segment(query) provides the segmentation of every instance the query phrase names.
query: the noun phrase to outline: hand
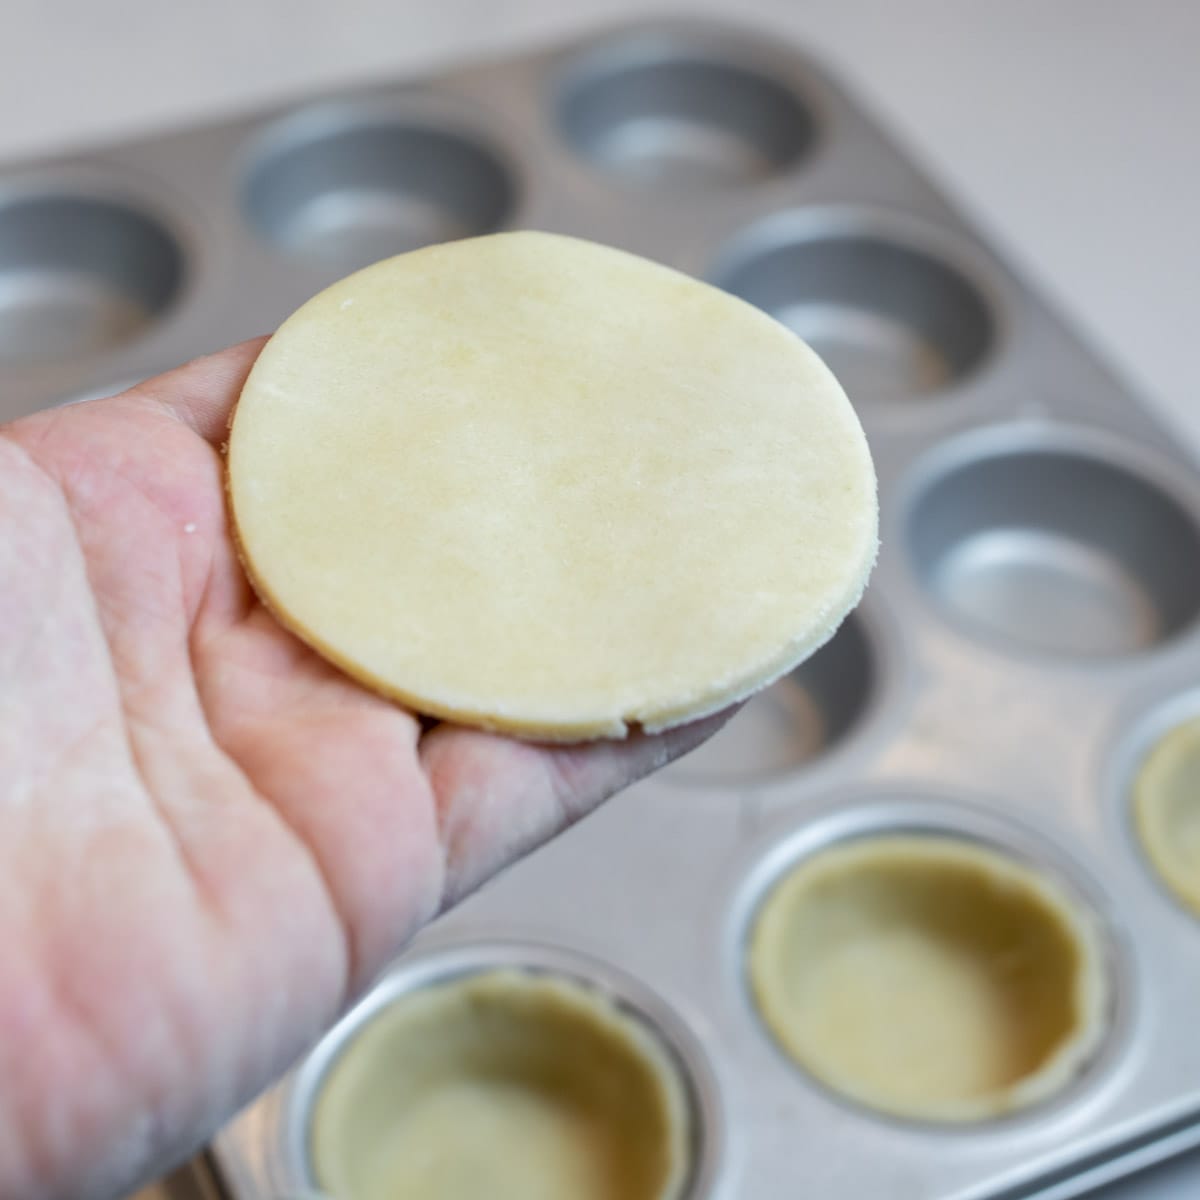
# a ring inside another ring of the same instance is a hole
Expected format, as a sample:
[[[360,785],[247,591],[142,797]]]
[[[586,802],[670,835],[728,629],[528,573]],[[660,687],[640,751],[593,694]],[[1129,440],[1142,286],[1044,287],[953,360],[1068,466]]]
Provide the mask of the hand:
[[[110,1197],[193,1149],[293,1060],[428,918],[620,788],[695,745],[721,723],[717,717],[665,736],[578,747],[543,748],[444,724],[425,730],[413,715],[360,689],[277,625],[249,590],[230,538],[218,451],[236,395],[263,342],[257,340],[195,362],[112,398],[49,411],[0,429],[0,1196]]]

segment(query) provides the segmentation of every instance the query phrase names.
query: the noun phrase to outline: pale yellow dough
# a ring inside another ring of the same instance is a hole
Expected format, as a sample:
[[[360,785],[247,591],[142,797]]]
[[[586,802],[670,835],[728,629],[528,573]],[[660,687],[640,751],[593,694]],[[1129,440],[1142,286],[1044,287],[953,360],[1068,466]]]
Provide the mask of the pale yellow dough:
[[[308,1133],[317,1185],[342,1200],[678,1200],[688,1175],[691,1138],[689,1110],[674,1064],[649,1031],[606,998],[578,984],[509,970],[490,972],[426,989],[400,999],[369,1023],[333,1064],[317,1096]]]
[[[1200,916],[1200,717],[1177,727],[1164,736],[1149,753],[1139,772],[1134,788],[1137,826],[1146,854],[1165,883],[1187,907]]]
[[[719,709],[774,680],[825,642],[860,597],[877,550],[875,474],[862,430],[839,384],[812,351],[783,326],[741,300],[644,259],[575,239],[524,231],[443,244],[378,263],[328,288],[289,318],[267,345],[245,385],[229,436],[228,483],[237,536],[254,585],[279,620],[365,685],[429,714],[550,740],[623,735],[631,724],[658,730]]]
[[[752,991],[766,1025],[784,1050],[825,1085],[860,1103],[901,1117],[958,1123],[994,1117],[1045,1100],[1070,1083],[1093,1057],[1107,1032],[1108,985],[1099,931],[1082,907],[1042,874],[982,845],[935,836],[896,836],[849,842],[803,861],[776,886],[762,906],[751,935],[748,966]]]

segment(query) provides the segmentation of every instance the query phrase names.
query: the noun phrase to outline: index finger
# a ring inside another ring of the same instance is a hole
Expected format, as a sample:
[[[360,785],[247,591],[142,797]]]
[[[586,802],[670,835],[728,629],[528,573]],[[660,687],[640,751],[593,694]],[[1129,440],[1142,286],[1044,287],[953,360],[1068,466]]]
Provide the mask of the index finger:
[[[741,706],[734,706],[716,714],[654,735],[634,733],[625,739],[578,744],[540,745],[450,724],[439,725],[422,738],[420,745],[421,762],[434,794],[445,865],[443,904],[455,903],[501,869],[590,812],[605,799],[693,749],[716,732]]]

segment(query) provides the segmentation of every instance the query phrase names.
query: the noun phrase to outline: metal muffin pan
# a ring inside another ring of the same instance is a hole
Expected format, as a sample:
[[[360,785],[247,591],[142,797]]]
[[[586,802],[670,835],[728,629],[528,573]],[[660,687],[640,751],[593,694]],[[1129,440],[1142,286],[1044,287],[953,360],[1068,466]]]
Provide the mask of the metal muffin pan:
[[[708,1194],[721,1163],[724,1122],[720,1110],[721,1097],[705,1052],[696,1036],[655,993],[639,980],[585,954],[499,935],[484,940],[443,945],[435,952],[398,964],[343,1018],[285,1083],[260,1101],[248,1118],[264,1132],[257,1139],[264,1153],[253,1163],[254,1179],[243,1179],[241,1156],[221,1160],[226,1169],[226,1184],[236,1197],[319,1192],[308,1159],[306,1121],[312,1103],[326,1077],[354,1036],[385,1008],[421,988],[451,982],[476,973],[515,968],[552,979],[583,985],[605,996],[652,1035],[666,1053],[666,1060],[683,1087],[691,1151],[686,1194]]]
[[[513,183],[502,159],[472,134],[383,113],[370,117],[353,112],[316,119],[303,114],[290,129],[285,122],[268,150],[265,146],[247,174],[244,195],[246,215],[259,234],[289,254],[350,269],[420,245],[490,232],[503,225],[513,206]]]
[[[425,242],[498,228],[541,227],[623,246],[722,285],[780,317],[826,354],[856,400],[879,467],[884,550],[864,604],[824,651],[750,704],[710,746],[625,795],[437,921],[314,1054],[217,1137],[212,1151],[234,1200],[253,1200],[311,1190],[303,1121],[329,1047],[381,1003],[426,979],[503,962],[591,981],[649,1020],[677,1055],[697,1102],[699,1136],[689,1198],[894,1196],[912,1200],[1066,1200],[1200,1144],[1200,926],[1153,877],[1132,832],[1127,789],[1150,729],[1192,703],[1200,649],[1200,476],[1184,451],[1047,305],[1002,263],[906,155],[818,64],[801,52],[726,26],[670,21],[623,27],[580,42],[409,82],[374,86],[68,160],[25,164],[0,171],[0,412],[3,420],[124,383],[272,326],[315,291],[363,262]],[[916,831],[981,840],[1049,872],[1077,893],[1104,932],[1113,989],[1108,1038],[1088,1069],[1052,1101],[1004,1119],[953,1127],[881,1117],[824,1090],[781,1054],[754,1010],[744,972],[747,930],[765,886],[801,854],[865,832]]]
[[[150,214],[109,198],[48,189],[24,195],[17,193],[0,202],[0,364],[37,364],[65,357],[84,356],[127,343],[168,310],[180,287],[183,255],[171,233]]]
[[[227,1200],[216,1179],[215,1169],[207,1155],[202,1154],[177,1168],[165,1177],[129,1196],[125,1200]]]

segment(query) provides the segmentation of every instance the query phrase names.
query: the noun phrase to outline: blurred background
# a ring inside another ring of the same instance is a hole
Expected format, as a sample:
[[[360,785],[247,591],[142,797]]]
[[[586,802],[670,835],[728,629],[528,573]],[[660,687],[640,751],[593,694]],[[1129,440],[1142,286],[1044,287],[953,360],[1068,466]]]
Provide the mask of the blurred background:
[[[1196,395],[1192,349],[1200,255],[1200,143],[1191,129],[1200,106],[1200,6],[1188,0],[976,0],[687,0],[656,8],[636,0],[445,0],[424,4],[377,0],[234,0],[165,4],[143,0],[5,0],[0,41],[0,161],[57,152],[207,120],[319,90],[404,75],[571,35],[609,22],[659,13],[708,14],[746,22],[807,44],[829,61],[951,191],[1010,260],[1029,272],[1139,388],[1200,442],[1200,402]]]

